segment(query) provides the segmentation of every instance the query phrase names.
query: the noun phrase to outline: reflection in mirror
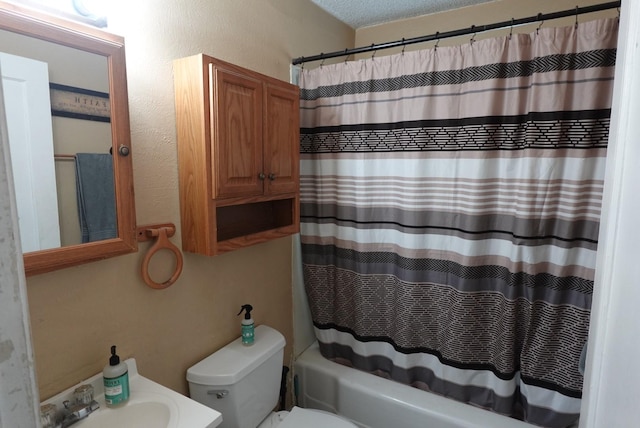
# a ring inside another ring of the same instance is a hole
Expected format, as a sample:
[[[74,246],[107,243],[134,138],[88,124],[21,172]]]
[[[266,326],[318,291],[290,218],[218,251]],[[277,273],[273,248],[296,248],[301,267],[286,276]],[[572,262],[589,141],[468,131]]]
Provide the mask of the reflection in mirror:
[[[130,143],[124,58],[124,43],[121,38],[93,28],[51,17],[0,1],[0,65],[18,210],[21,239],[27,274],[44,272],[136,250],[131,163],[129,152]]]
[[[116,237],[115,201],[113,195],[113,173],[109,151],[111,146],[110,113],[108,95],[109,81],[106,57],[27,36],[0,30],[0,67],[2,74],[7,121],[23,251],[28,252]],[[89,205],[86,209],[80,209],[85,203]]]
[[[8,54],[0,50],[0,65],[10,145],[10,151],[20,228],[21,240],[23,251],[32,251],[58,247],[60,243],[54,164],[53,140],[48,93],[48,68],[46,63]]]

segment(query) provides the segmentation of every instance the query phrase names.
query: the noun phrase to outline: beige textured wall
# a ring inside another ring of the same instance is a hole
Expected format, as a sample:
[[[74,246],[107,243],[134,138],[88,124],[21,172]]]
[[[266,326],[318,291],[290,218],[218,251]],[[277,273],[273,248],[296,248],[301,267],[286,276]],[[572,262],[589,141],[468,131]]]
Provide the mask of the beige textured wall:
[[[44,399],[100,371],[107,362],[109,346],[116,343],[121,357],[136,357],[141,374],[180,392],[187,393],[185,374],[188,367],[239,335],[240,318],[236,316],[241,304],[250,303],[255,306],[254,317],[257,324],[269,324],[287,336],[287,357],[292,350],[291,238],[277,240],[213,258],[184,254],[184,271],[175,285],[161,292],[145,286],[139,272],[141,261],[150,243],[141,243],[139,253],[114,258],[28,278],[28,293],[40,396]],[[354,32],[307,1],[293,0],[118,0],[110,3],[109,31],[125,36],[127,61],[137,218],[138,225],[171,222],[180,225],[175,137],[172,64],[174,59],[202,52],[283,80],[289,80],[290,58],[353,46]],[[152,276],[157,282],[168,278],[162,266],[173,262],[159,254],[152,262]],[[171,240],[179,245],[179,231]]]
[[[357,29],[355,46],[368,46],[372,44],[394,41],[449,31],[495,23],[520,18],[535,16],[539,13],[549,13],[558,11],[574,9],[577,5],[581,7],[603,3],[603,0],[500,0],[437,14],[428,15],[380,25]],[[579,15],[579,22],[600,17],[611,17],[619,15],[616,9],[603,12]],[[458,37],[441,40],[438,46],[449,46],[467,43],[472,35]],[[542,23],[544,27],[553,26],[573,25],[575,21],[575,17],[570,17]],[[507,29],[477,34],[475,40],[509,34],[508,27]],[[432,48],[436,42],[426,42],[406,46],[406,51]],[[534,31],[540,25],[536,23],[514,28],[514,32],[528,33]],[[400,47],[377,52],[376,56],[387,55],[401,52]],[[361,54],[358,58],[369,58],[372,54]]]

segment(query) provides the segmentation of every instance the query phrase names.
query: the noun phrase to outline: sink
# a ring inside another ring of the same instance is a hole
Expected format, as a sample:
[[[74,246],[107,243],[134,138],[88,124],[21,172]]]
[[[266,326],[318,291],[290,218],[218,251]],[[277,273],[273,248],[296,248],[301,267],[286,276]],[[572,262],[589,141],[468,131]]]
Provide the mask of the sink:
[[[113,427],[126,428],[137,428],[147,426],[157,428],[169,428],[171,412],[169,406],[163,403],[150,401],[152,402],[131,403],[121,408],[95,412],[85,419],[73,425],[79,428],[109,428]]]
[[[130,398],[126,405],[118,408],[107,408],[104,399],[104,391],[101,372],[94,376],[60,393],[41,404],[55,404],[59,410],[64,409],[63,402],[67,400],[72,400],[73,390],[82,384],[91,384],[94,389],[94,398],[98,403],[100,407],[84,419],[71,426],[75,428],[139,428],[143,427],[164,428],[215,428],[222,422],[222,416],[219,412],[146,378],[138,373],[136,362],[133,358],[125,361],[128,365],[130,389]]]

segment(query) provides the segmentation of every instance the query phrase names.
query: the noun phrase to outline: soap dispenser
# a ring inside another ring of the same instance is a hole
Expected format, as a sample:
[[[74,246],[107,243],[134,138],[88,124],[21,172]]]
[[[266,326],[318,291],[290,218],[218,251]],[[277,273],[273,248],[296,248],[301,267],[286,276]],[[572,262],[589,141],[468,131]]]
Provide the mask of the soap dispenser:
[[[245,312],[244,318],[241,323],[241,330],[242,344],[246,346],[251,346],[254,342],[254,321],[251,317],[251,312],[253,308],[250,304],[246,304],[241,307],[241,311],[237,314],[240,315],[244,310]]]
[[[109,364],[104,367],[103,371],[104,393],[105,401],[108,407],[118,407],[124,405],[128,401],[130,393],[129,388],[128,367],[126,363],[120,361],[119,357],[116,353],[116,347],[114,344],[111,348],[111,355],[109,359]]]

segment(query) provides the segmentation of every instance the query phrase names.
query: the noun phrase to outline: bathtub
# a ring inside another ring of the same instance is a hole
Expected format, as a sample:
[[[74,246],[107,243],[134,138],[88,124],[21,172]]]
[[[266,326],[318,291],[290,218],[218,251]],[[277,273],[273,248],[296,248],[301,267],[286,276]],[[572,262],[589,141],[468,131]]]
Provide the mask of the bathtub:
[[[318,409],[333,412],[346,418],[363,428],[529,428],[535,426],[510,418],[506,417],[405,385],[347,367],[330,361],[321,356],[317,342],[299,356],[294,365],[294,372],[297,379],[297,404],[301,407]]]

